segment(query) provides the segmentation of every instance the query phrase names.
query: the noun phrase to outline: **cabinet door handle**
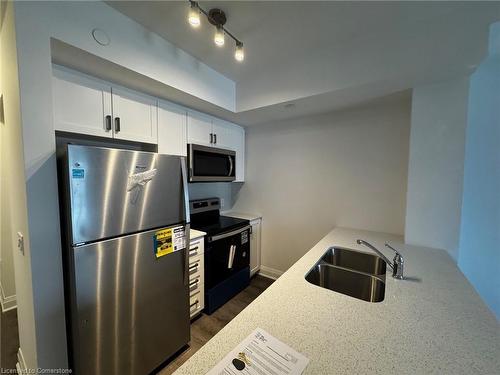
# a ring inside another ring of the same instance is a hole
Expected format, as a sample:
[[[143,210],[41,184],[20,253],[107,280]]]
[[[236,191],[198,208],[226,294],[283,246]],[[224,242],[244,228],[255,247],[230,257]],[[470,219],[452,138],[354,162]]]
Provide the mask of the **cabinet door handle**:
[[[115,133],[121,132],[119,131],[121,130],[120,123],[120,119],[119,117],[115,117]]]
[[[213,133],[210,133],[210,144],[211,144],[215,143],[213,141]]]
[[[105,115],[105,131],[108,132],[111,130],[111,115],[107,115],[106,117]]]
[[[214,133],[214,144],[217,144],[217,135],[218,134]]]

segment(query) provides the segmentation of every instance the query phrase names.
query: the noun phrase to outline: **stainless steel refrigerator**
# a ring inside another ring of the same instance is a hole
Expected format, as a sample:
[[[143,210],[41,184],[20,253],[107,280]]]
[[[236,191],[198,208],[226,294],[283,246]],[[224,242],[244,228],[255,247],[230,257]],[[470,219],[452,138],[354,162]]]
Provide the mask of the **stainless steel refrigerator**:
[[[190,337],[187,245],[189,241],[189,200],[187,194],[187,176],[184,158],[146,152],[74,145],[67,145],[59,164],[59,176],[62,200],[63,245],[70,362],[76,375],[148,374],[189,342]]]

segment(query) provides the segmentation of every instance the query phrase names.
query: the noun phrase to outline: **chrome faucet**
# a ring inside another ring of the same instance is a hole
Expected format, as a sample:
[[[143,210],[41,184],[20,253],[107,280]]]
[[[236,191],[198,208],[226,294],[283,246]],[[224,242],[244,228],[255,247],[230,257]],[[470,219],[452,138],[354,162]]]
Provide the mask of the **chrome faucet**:
[[[404,260],[400,253],[390,245],[387,243],[384,245],[395,252],[394,258],[392,263],[381,251],[368,242],[360,239],[359,238],[356,242],[363,245],[368,247],[376,252],[389,266],[393,271],[392,276],[397,279],[404,279],[403,270],[404,272]]]

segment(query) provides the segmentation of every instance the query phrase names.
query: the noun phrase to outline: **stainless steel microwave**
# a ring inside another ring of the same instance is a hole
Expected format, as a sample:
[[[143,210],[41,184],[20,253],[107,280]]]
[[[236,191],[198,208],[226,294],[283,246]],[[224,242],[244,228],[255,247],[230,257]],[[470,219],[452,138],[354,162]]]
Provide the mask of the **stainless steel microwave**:
[[[188,144],[189,182],[222,182],[233,181],[235,180],[236,164],[236,155],[235,151],[193,144]]]

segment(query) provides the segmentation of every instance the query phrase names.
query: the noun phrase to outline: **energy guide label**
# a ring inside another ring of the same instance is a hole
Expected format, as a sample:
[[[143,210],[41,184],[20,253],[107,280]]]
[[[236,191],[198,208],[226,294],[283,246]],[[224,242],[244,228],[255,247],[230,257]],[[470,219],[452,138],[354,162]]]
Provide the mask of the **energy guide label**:
[[[157,231],[154,235],[154,250],[156,258],[159,258],[173,252],[181,250],[185,248],[185,231],[183,226],[177,226],[179,227],[168,228]]]

